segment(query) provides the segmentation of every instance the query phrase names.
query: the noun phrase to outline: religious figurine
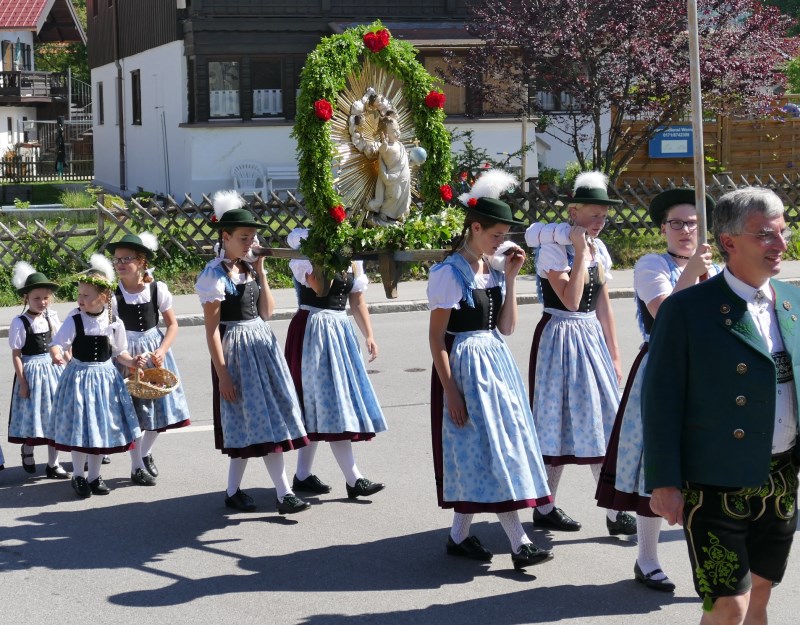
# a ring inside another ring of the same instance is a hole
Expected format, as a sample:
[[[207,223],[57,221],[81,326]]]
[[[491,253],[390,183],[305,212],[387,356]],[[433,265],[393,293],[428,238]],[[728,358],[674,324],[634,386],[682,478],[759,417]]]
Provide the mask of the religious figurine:
[[[400,130],[398,122],[394,115],[381,116],[378,125],[378,130],[381,141],[378,148],[378,173],[374,198],[368,202],[368,209],[378,215],[373,216],[371,221],[377,225],[387,225],[404,219],[409,212],[411,200],[411,178],[408,154],[405,147],[400,140]]]

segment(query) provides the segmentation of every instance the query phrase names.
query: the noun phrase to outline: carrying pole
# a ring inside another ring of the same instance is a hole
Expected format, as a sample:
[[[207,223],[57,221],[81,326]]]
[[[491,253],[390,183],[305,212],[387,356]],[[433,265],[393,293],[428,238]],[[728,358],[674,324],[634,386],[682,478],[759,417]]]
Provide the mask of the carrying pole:
[[[693,132],[693,146],[695,201],[698,223],[698,245],[707,244],[707,223],[705,199],[706,194],[705,187],[702,96],[700,74],[699,43],[699,31],[697,9],[697,0],[687,0],[688,6],[689,48],[691,94],[691,117]]]

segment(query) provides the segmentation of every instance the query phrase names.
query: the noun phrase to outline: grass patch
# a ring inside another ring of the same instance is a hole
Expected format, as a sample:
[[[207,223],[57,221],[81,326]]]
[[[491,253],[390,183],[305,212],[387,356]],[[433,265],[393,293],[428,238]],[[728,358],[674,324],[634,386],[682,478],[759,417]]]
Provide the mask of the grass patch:
[[[92,207],[94,203],[92,195],[84,190],[65,190],[59,194],[59,203],[64,205],[65,208],[72,209]]]

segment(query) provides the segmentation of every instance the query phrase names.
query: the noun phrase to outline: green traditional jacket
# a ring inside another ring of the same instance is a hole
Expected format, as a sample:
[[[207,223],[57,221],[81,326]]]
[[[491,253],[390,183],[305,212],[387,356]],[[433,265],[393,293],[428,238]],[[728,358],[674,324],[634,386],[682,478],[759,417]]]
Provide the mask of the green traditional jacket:
[[[769,471],[774,426],[777,377],[775,364],[748,311],[746,302],[734,294],[721,274],[700,284],[670,296],[661,305],[651,335],[646,369],[643,382],[642,409],[644,437],[645,486],[648,491],[661,487],[680,487],[689,482],[726,487],[755,487],[766,483]],[[800,289],[772,279],[770,283],[775,295],[775,308],[785,349],[791,358],[795,390],[800,398]]]

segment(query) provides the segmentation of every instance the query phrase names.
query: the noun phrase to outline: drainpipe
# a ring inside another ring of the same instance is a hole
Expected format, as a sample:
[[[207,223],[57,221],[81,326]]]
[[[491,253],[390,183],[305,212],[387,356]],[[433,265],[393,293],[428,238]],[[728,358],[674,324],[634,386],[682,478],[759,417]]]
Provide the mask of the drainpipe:
[[[119,2],[113,2],[113,9],[114,37],[114,59],[117,70],[116,90],[119,132],[119,158],[120,164],[119,181],[119,185],[121,192],[127,190],[126,169],[126,150],[124,116],[123,70],[120,60],[120,43],[119,20],[118,8]]]

